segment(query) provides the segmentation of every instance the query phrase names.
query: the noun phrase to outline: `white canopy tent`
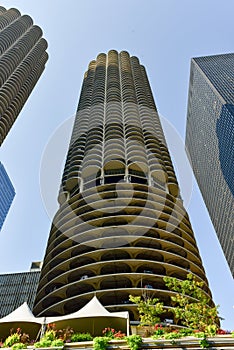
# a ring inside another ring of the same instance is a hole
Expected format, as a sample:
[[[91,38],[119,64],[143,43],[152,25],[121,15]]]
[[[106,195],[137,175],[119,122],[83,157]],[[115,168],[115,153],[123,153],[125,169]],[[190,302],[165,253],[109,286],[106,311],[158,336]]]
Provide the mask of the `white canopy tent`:
[[[41,326],[44,322],[44,317],[40,317],[38,318],[33,315],[29,307],[25,301],[22,305],[6,316],[0,319],[0,339],[5,339],[9,334],[10,336],[10,329],[14,329],[15,332],[17,328],[21,328],[23,333],[27,333],[29,334],[31,339],[36,339],[37,336],[41,328]]]
[[[107,327],[113,328],[117,331],[121,330],[125,334],[129,335],[129,315],[128,311],[118,312],[109,312],[98,300],[95,295],[84,307],[77,311],[68,315],[52,317],[35,317],[32,313],[26,302],[24,303],[18,308],[8,315],[0,319],[0,340],[5,338],[9,335],[12,328],[16,331],[17,328],[21,328],[23,333],[28,333],[31,339],[36,339],[41,329],[42,325],[46,325],[52,323],[56,323],[56,329],[64,329],[67,327],[73,328],[75,332],[89,332],[93,335],[101,335],[103,329]]]
[[[84,307],[77,311],[68,315],[63,316],[49,317],[45,319],[46,324],[55,323],[57,329],[65,328],[68,326],[72,327],[76,332],[89,332],[93,335],[101,335],[102,330],[107,327],[113,328],[117,331],[121,330],[123,332],[128,335],[129,333],[129,315],[128,311],[118,312],[109,312],[99,301],[95,295]]]

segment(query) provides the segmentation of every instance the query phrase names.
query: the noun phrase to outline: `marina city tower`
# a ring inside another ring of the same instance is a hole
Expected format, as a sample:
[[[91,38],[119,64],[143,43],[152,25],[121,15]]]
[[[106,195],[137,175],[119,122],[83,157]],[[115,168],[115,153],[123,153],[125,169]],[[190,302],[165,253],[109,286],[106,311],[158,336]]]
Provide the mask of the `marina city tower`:
[[[32,18],[27,15],[22,15],[17,9],[13,8],[7,10],[0,5],[0,147],[15,121],[28,98],[41,75],[44,70],[48,55],[46,51],[47,47],[47,42],[42,36],[42,32],[41,28],[33,24]]]
[[[90,63],[84,79],[58,198],[60,206],[55,216],[52,224],[34,308],[35,315],[53,315],[68,314],[81,308],[95,295],[109,311],[129,310],[131,320],[137,319],[136,307],[129,300],[129,294],[158,297],[166,306],[170,306],[170,293],[163,281],[163,276],[173,276],[185,280],[189,271],[205,283],[205,291],[210,295],[207,281],[189,219],[181,199],[178,185],[145,69],[136,57],[130,57],[128,53],[111,50],[108,54],[101,53]],[[163,317],[173,317],[168,311]]]

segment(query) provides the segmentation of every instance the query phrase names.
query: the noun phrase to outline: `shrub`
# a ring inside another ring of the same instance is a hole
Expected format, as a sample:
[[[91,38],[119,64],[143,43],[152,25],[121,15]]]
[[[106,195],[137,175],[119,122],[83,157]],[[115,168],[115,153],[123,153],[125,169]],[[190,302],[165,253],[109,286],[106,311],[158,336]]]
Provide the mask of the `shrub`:
[[[215,336],[217,332],[217,326],[215,325],[207,325],[205,328],[205,333],[210,336]]]
[[[163,335],[159,334],[158,336],[158,334],[154,334],[152,337],[152,339],[159,339],[163,338]]]
[[[56,339],[56,331],[51,329],[52,330],[47,330],[44,335],[42,339],[48,340],[52,341]]]
[[[91,341],[93,338],[90,333],[74,333],[71,337],[71,342],[76,342],[87,341]]]
[[[131,350],[139,350],[137,349],[141,346],[142,342],[142,337],[139,335],[129,335],[131,336],[126,337],[127,344],[128,344]]]
[[[179,332],[173,331],[169,333],[166,333],[164,336],[165,339],[177,339],[181,338],[181,334]]]
[[[205,336],[202,340],[201,339],[199,343],[201,348],[209,348],[210,346],[209,342],[207,340]]]
[[[182,337],[193,335],[194,335],[193,330],[189,328],[183,328],[179,330],[179,333],[181,336]]]
[[[47,339],[42,338],[39,342],[37,342],[34,344],[35,348],[39,348],[54,347],[60,347],[64,346],[64,344],[63,340],[59,339],[56,339],[52,341]]]
[[[164,328],[160,325],[156,325],[155,328],[156,329],[154,334],[152,338],[155,339],[163,338],[166,339],[179,339],[179,338],[191,335],[195,335],[193,330],[188,328],[174,329],[171,327],[164,327]],[[197,336],[198,337],[203,337],[204,335],[204,333],[203,332],[199,332]]]
[[[193,334],[195,335],[194,336],[198,338],[204,338],[205,337],[205,333],[203,332],[197,332]]]
[[[14,333],[12,334],[6,338],[5,343],[4,341],[3,347],[10,347],[15,344],[18,343],[20,343],[20,334],[18,333]]]
[[[51,347],[60,347],[64,346],[64,343],[62,339],[56,339],[51,342]]]
[[[34,345],[36,349],[37,348],[50,347],[52,342],[53,341],[42,338],[38,343],[37,341]]]
[[[28,348],[27,347],[26,344],[22,343],[15,343],[12,347],[13,350],[24,349]]]
[[[107,348],[108,342],[110,339],[110,338],[103,336],[105,337],[95,337],[93,340],[93,349],[96,350],[105,350]]]
[[[34,344],[35,348],[41,348],[48,347],[52,346],[52,344],[53,342],[57,342],[59,341],[61,345],[61,341],[63,346],[63,341],[58,339],[56,339],[56,331],[54,329],[48,328],[48,329],[40,340],[41,341],[37,342]],[[54,346],[62,346],[60,345],[53,345]]]

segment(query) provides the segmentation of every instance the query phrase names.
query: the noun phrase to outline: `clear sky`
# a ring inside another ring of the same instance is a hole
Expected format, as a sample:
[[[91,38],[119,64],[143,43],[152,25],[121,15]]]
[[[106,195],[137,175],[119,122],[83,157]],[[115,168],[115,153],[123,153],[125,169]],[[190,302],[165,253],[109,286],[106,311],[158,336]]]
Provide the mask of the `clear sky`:
[[[77,105],[84,72],[89,62],[101,52],[106,52],[111,49],[126,50],[132,55],[136,55],[146,67],[158,109],[161,115],[167,120],[166,124],[177,130],[183,141],[185,137],[186,116],[190,61],[192,57],[222,53],[233,52],[233,39],[234,35],[233,18],[234,4],[233,0],[144,0],[98,0],[69,0],[65,1],[57,0],[2,0],[1,5],[7,8],[16,7],[24,14],[29,14],[36,24],[40,25],[48,42],[49,61],[43,74],[0,150],[0,157],[16,189],[16,196],[0,235],[1,258],[0,273],[28,271],[32,261],[42,260],[50,228],[52,214],[56,204],[56,200],[61,174],[53,174],[53,170],[63,162],[65,156],[71,122],[66,120],[74,115]],[[232,278],[200,194],[194,180],[191,200],[185,200],[215,302],[220,305],[220,315],[225,318],[221,326],[226,329],[234,329],[234,287]],[[191,188],[189,175],[187,173],[181,183],[183,197],[190,198],[187,192]],[[60,141],[59,148],[52,156],[47,157],[51,144],[58,142],[57,134]],[[178,175],[183,178],[184,168],[179,166]],[[53,202],[48,216],[48,200]],[[47,212],[42,200],[41,191],[46,202]],[[54,136],[55,130],[63,124]],[[48,177],[48,185],[44,182]]]

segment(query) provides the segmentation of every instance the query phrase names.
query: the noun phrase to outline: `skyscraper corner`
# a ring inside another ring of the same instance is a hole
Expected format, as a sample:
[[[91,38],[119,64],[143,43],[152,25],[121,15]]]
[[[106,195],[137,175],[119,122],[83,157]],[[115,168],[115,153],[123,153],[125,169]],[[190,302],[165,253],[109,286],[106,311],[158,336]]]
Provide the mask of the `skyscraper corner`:
[[[187,117],[186,140],[186,146],[191,160],[191,164],[199,187],[225,256],[230,268],[232,275],[234,276],[234,205],[234,178],[233,174],[234,152],[234,53],[216,55],[193,58],[191,62]]]
[[[0,232],[2,227],[8,213],[13,200],[15,196],[15,191],[10,179],[2,163],[0,161]]]
[[[13,8],[7,10],[0,5],[0,145],[2,144],[33,89],[44,69],[48,56],[46,51],[47,47],[47,42],[42,36],[42,32],[41,28],[33,24],[32,18],[27,15],[22,15],[17,9]]]

